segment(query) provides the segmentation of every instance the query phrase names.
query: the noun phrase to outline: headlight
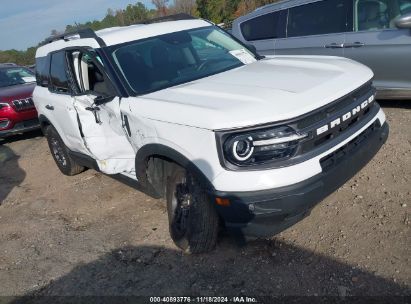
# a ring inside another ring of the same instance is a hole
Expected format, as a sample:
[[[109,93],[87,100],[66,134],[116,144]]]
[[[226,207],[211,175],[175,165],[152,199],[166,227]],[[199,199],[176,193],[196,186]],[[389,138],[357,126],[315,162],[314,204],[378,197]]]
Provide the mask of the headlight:
[[[229,148],[231,148],[231,153],[235,159],[236,160],[241,162],[246,161],[252,157],[254,150],[253,141],[253,137],[248,137],[244,138],[240,137],[239,138],[235,138],[231,144],[230,142]]]
[[[224,156],[227,161],[237,166],[251,166],[286,159],[294,155],[298,146],[300,140],[308,136],[305,134],[299,134],[295,132],[295,130],[287,126],[283,126],[279,127],[274,127],[260,130],[234,134],[224,136],[223,149]]]

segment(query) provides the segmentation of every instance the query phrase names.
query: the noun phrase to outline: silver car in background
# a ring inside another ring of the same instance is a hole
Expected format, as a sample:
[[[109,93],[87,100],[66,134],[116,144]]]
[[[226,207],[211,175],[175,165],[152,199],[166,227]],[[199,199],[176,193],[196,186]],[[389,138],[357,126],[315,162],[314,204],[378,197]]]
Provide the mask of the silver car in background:
[[[232,34],[244,42],[255,47],[260,55],[326,55],[347,57],[360,62],[370,67],[375,73],[374,85],[378,88],[378,99],[411,99],[411,0],[288,0],[264,6],[247,15],[236,19],[233,24]]]

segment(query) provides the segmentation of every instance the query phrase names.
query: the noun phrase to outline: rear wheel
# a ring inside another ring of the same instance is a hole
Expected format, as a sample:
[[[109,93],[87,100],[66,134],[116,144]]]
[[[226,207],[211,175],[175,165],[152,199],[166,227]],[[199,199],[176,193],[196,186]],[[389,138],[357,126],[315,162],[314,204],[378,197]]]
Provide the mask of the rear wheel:
[[[208,252],[214,249],[217,241],[219,219],[215,208],[211,203],[208,196],[194,177],[181,167],[176,168],[168,179],[167,186],[167,205],[169,221],[169,228],[170,234],[175,244],[183,250],[189,253],[199,253]]]
[[[60,170],[64,175],[73,176],[78,174],[84,171],[85,169],[84,167],[77,164],[70,156],[67,148],[56,130],[53,126],[49,126],[46,131],[46,136],[51,153],[57,165]]]

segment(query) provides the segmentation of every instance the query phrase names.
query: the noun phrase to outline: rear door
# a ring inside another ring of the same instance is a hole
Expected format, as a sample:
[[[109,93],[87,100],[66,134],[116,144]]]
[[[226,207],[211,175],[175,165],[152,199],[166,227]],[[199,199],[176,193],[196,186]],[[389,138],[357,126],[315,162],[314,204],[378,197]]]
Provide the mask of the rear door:
[[[90,155],[96,160],[100,170],[107,174],[113,174],[124,173],[130,175],[135,175],[135,152],[130,144],[123,128],[122,117],[120,110],[120,104],[121,100],[117,95],[110,80],[104,71],[104,67],[96,54],[80,51],[72,51],[68,53],[68,59],[70,63],[70,75],[76,94],[73,94],[73,106],[77,115],[78,127],[80,131],[82,139]]]
[[[350,29],[348,28],[351,5],[351,0],[324,0],[291,8],[288,10],[287,27],[287,39],[277,39],[275,46],[276,55],[290,54],[295,55],[316,55],[343,56],[343,50],[345,39],[345,32]]]
[[[44,114],[56,129],[67,147],[72,151],[87,154],[88,152],[81,137],[77,119],[77,114],[74,108],[71,88],[67,72],[67,60],[65,51],[59,51],[51,54],[49,69],[50,76],[49,79],[45,79],[44,86],[48,86],[48,90],[42,87],[41,88],[41,102],[39,112]]]
[[[411,29],[396,29],[394,20],[399,16],[411,13],[411,0],[353,0],[354,7],[353,12],[354,18],[354,32],[347,33],[344,52],[344,56],[360,62],[370,67],[375,73],[374,85],[380,89],[406,89],[411,90]]]

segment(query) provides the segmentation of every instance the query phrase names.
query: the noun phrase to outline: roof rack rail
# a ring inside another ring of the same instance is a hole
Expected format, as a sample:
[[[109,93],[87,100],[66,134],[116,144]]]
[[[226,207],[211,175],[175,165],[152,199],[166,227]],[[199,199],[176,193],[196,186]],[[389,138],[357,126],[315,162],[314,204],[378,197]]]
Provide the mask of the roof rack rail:
[[[105,42],[98,36],[96,34],[91,28],[83,28],[72,32],[66,33],[48,38],[47,40],[46,38],[45,44],[46,44],[61,40],[67,41],[71,40],[68,38],[75,36],[79,36],[80,39],[90,38],[95,39],[99,44],[102,47],[106,46]]]
[[[137,24],[148,24],[165,22],[170,21],[188,20],[199,19],[195,17],[185,13],[180,13],[178,14],[170,15],[162,17],[155,18],[151,19],[136,23]]]

